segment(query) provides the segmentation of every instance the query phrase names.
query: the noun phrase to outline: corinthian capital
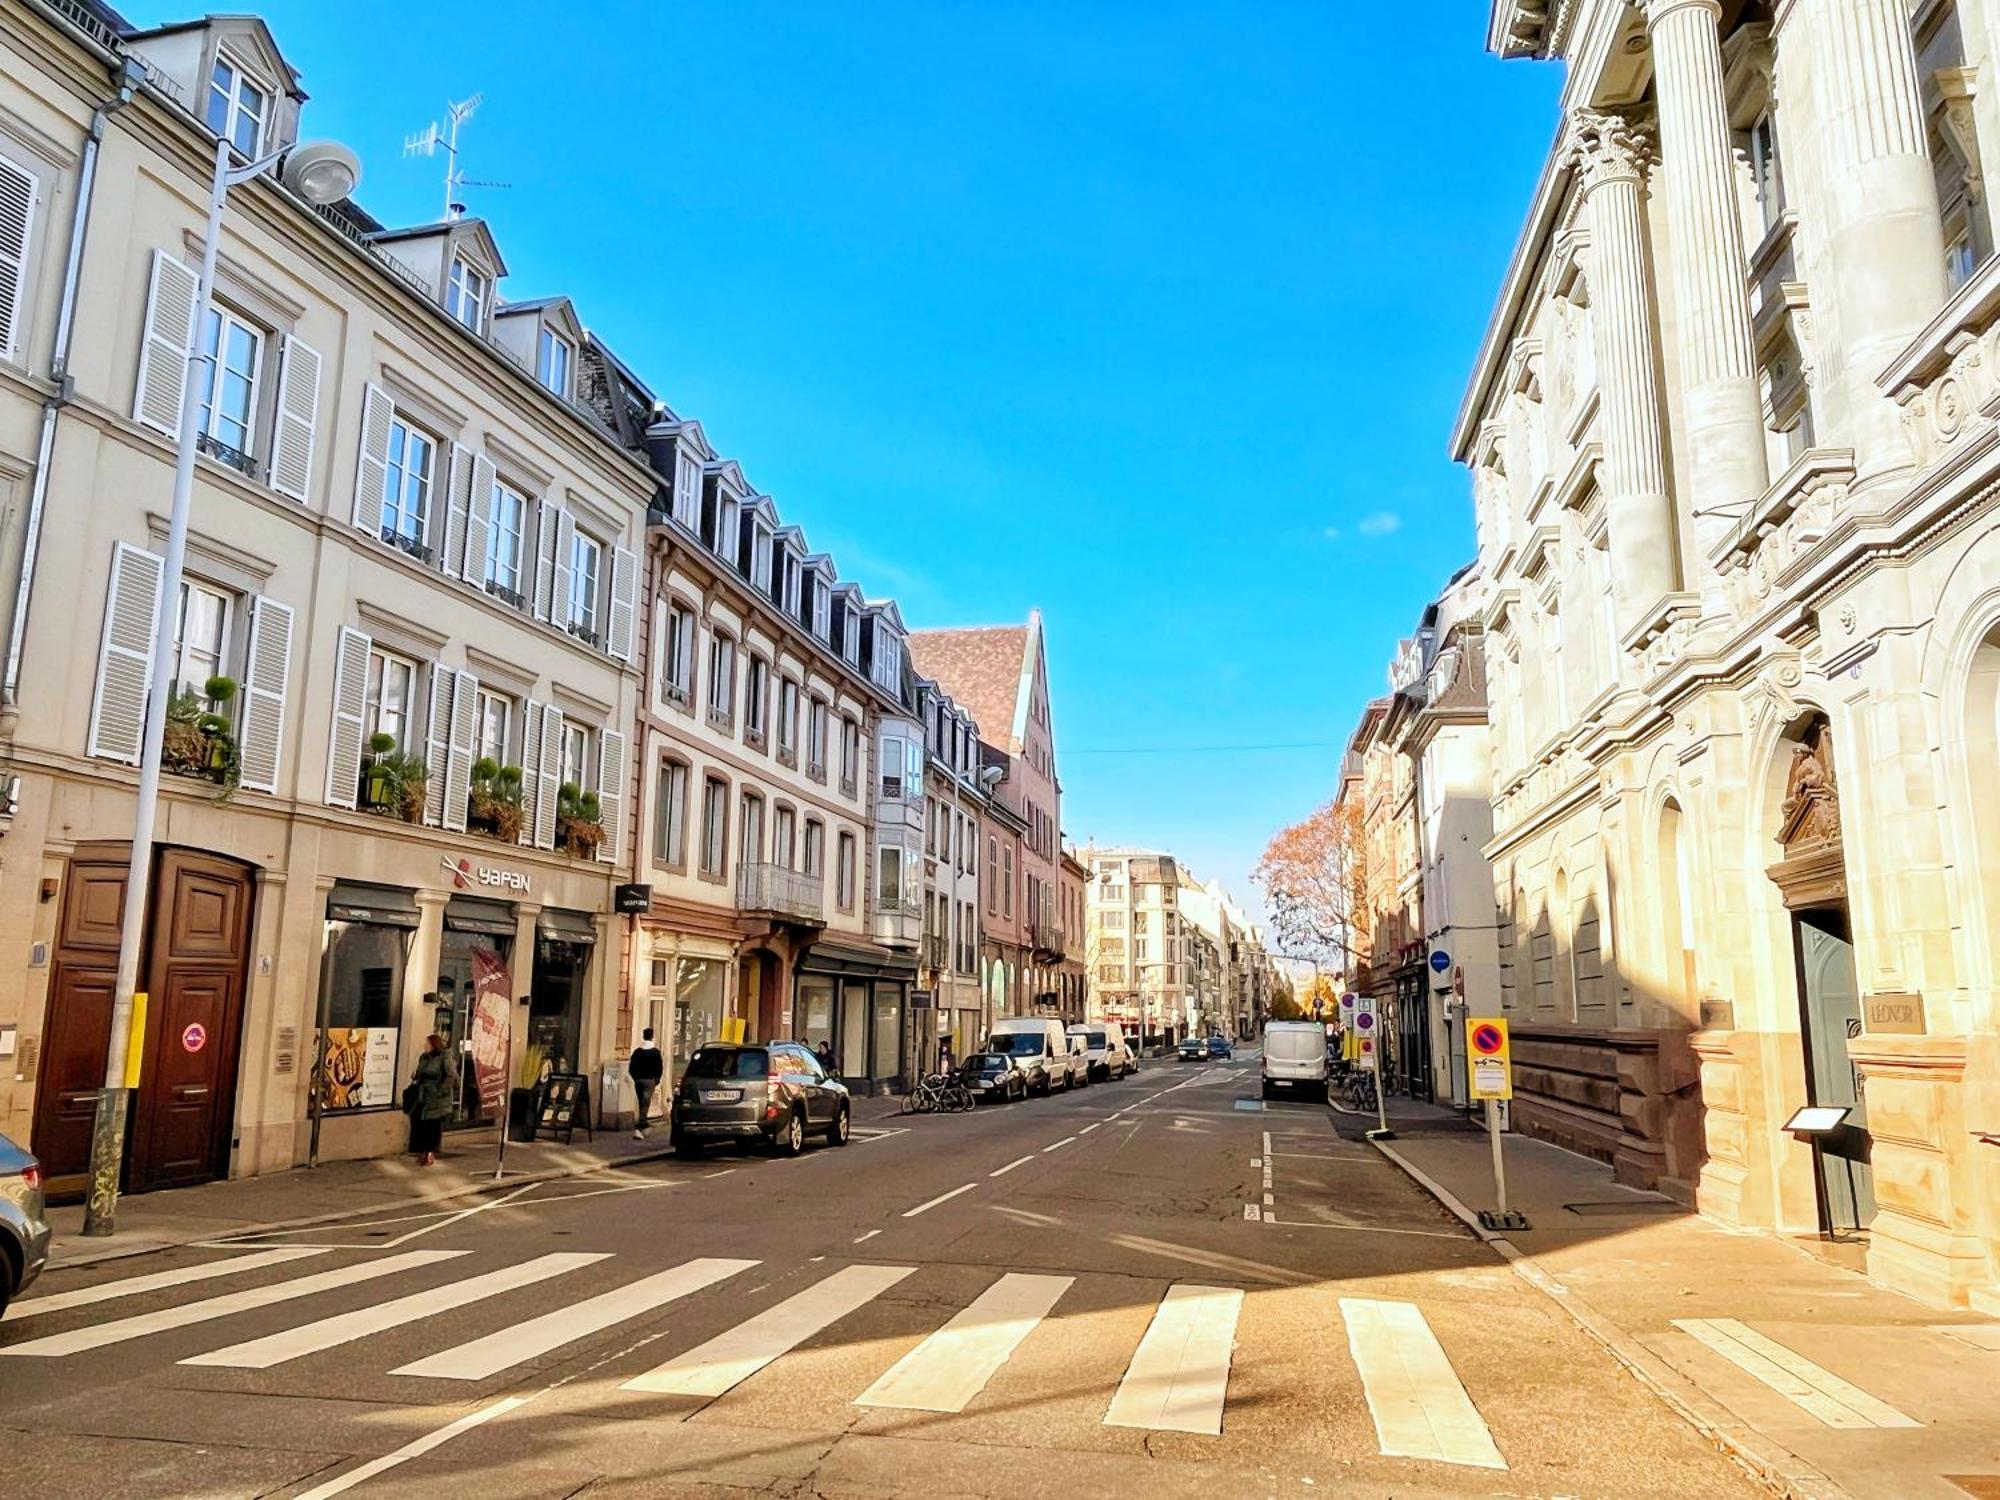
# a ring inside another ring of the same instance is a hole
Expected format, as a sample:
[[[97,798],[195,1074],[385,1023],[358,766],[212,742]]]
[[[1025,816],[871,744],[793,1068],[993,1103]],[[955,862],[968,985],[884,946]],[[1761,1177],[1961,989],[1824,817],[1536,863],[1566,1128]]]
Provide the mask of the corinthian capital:
[[[1564,147],[1566,158],[1578,173],[1586,192],[1611,181],[1641,181],[1653,157],[1650,133],[1622,115],[1579,110],[1572,113]]]

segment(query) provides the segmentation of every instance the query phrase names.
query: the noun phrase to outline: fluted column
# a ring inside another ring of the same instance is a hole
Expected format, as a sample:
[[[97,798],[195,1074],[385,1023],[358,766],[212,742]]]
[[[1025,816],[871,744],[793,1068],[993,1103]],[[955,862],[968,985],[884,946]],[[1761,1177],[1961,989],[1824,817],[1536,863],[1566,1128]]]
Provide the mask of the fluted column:
[[[1662,163],[1671,243],[1681,395],[1688,463],[1681,499],[1689,507],[1698,550],[1705,556],[1708,542],[1719,539],[1769,483],[1766,439],[1746,288],[1746,260],[1718,32],[1720,0],[1649,0],[1647,15],[1655,67]]]
[[[1675,586],[1677,545],[1666,474],[1650,278],[1645,247],[1641,189],[1649,152],[1648,141],[1621,117],[1580,111],[1572,117],[1567,148],[1582,185],[1590,239],[1588,272],[1603,435],[1603,484],[1616,619],[1621,637],[1632,631]]]
[[[1946,296],[1942,229],[1905,0],[1800,0],[1780,39],[1780,49],[1805,46],[1813,98],[1824,236],[1838,314],[1838,376],[1847,393],[1851,443],[1857,454],[1857,495],[1912,463],[1895,404],[1876,384],[1879,376],[1939,310]],[[1810,290],[1816,302],[1826,293],[1816,285]]]

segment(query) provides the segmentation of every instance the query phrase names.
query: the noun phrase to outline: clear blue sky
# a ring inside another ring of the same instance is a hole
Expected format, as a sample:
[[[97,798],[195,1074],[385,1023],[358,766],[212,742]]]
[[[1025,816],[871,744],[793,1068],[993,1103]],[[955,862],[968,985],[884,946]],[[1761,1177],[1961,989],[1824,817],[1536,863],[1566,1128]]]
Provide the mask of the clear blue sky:
[[[1554,123],[1555,71],[1484,55],[1485,2],[1224,4],[705,0],[563,7],[509,0],[466,9],[364,0],[259,0],[310,95],[305,130],[347,140],[365,160],[360,201],[391,224],[437,216],[440,163],[401,159],[401,141],[474,89],[487,99],[465,134],[469,174],[513,184],[469,193],[511,266],[503,296],[570,293],[591,325],[873,596],[893,595],[913,628],[1047,617],[1068,834],[1172,849],[1239,891],[1268,833],[1331,795],[1340,747],[1421,607],[1473,547],[1468,480],[1446,457],[1447,432]],[[188,10],[127,0],[135,22],[181,19]]]

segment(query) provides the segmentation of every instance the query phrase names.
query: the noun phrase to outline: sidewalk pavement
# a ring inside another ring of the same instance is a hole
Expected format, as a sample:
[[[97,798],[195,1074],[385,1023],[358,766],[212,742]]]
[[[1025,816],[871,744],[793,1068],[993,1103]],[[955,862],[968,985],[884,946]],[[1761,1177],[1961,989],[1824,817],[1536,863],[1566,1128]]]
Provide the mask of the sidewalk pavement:
[[[1484,1130],[1450,1110],[1392,1098],[1388,1112],[1395,1139],[1376,1144],[1693,1424],[1785,1495],[1807,1500],[1955,1500],[2000,1496],[2000,1323],[1966,1312],[1941,1311],[1872,1284],[1836,1259],[1842,1247],[1719,1226],[1662,1196],[1617,1185],[1608,1166],[1542,1142],[1511,1134],[1504,1139],[1509,1206],[1524,1212],[1532,1227],[1495,1236],[1477,1228],[1476,1210],[1494,1206],[1490,1142]],[[1350,1134],[1371,1127],[1374,1119],[1342,1118]]]
[[[599,1130],[589,1137],[580,1128],[573,1143],[508,1141],[504,1172],[496,1177],[497,1141],[493,1128],[447,1132],[437,1165],[424,1169],[409,1155],[345,1161],[120,1198],[114,1236],[84,1237],[82,1203],[52,1207],[47,1214],[54,1234],[49,1268],[69,1268],[252,1232],[297,1229],[369,1215],[421,1215],[484,1195],[532,1184],[655,1161],[672,1154],[665,1120],[655,1120],[643,1142],[626,1130]],[[898,1113],[900,1097],[855,1097],[853,1119],[864,1127]]]

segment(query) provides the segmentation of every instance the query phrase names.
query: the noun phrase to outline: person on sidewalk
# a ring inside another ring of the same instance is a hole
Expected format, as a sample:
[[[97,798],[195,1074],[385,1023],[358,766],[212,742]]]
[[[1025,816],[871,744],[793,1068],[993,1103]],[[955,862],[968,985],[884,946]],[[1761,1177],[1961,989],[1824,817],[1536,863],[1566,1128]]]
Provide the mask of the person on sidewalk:
[[[404,1107],[410,1118],[409,1152],[419,1155],[421,1165],[428,1167],[435,1164],[445,1121],[451,1109],[449,1072],[443,1037],[433,1032],[427,1038],[404,1096]]]
[[[829,1040],[822,1038],[815,1048],[815,1056],[820,1065],[829,1077],[834,1076],[834,1057]]]
[[[637,1100],[637,1119],[634,1140],[647,1139],[647,1125],[652,1099],[664,1073],[663,1057],[655,1043],[653,1028],[643,1029],[641,1040],[633,1047],[628,1062],[628,1073],[633,1083]]]

